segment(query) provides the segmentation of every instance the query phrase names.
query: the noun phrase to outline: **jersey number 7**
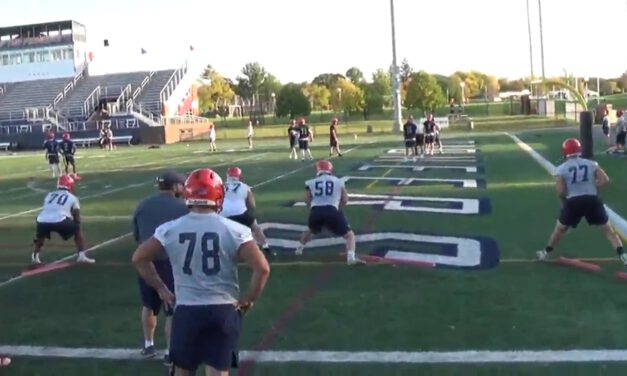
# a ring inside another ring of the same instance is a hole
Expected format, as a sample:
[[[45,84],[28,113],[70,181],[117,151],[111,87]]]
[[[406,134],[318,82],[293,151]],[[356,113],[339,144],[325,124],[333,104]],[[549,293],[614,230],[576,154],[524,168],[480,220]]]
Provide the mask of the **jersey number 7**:
[[[200,245],[200,249],[202,256],[202,271],[205,275],[210,276],[217,274],[220,270],[220,259],[219,257],[220,241],[218,233],[206,232],[201,234]],[[196,249],[198,234],[191,232],[179,233],[179,243],[182,244],[188,242],[188,244],[183,267],[183,272],[188,275],[192,275],[192,271],[191,264],[194,253]],[[210,268],[208,259],[213,258],[212,266]]]

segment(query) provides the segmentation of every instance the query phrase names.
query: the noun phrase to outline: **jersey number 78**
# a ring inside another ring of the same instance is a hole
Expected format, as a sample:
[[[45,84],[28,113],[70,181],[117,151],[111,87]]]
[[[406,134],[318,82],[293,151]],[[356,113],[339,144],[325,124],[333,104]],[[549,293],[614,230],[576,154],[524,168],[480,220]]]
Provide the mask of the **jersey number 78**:
[[[220,240],[218,233],[206,232],[200,236],[200,251],[202,254],[202,271],[205,275],[210,276],[217,274],[220,270],[220,260],[219,256]],[[181,244],[188,243],[183,268],[183,272],[188,275],[192,275],[192,271],[191,264],[194,253],[196,249],[198,237],[199,234],[192,232],[179,233],[179,243]],[[209,266],[209,259],[212,258],[212,267]]]

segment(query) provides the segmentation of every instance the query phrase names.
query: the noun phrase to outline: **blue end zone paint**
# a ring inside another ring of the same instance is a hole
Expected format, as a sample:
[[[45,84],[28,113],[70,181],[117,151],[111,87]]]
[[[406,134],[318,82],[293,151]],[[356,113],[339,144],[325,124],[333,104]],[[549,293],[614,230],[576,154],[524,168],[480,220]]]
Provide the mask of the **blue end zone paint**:
[[[491,214],[492,212],[491,202],[490,198],[479,198],[479,213],[483,215],[486,214]]]

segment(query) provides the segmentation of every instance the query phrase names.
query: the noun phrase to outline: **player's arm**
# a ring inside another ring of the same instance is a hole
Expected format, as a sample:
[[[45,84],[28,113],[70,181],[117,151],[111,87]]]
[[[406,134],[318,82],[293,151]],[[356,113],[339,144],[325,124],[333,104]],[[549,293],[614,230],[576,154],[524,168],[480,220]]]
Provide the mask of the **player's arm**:
[[[137,219],[137,212],[135,212],[133,216],[133,236],[136,242],[139,242],[139,227]]]
[[[306,186],[305,189],[305,202],[307,206],[310,206],[312,201],[312,195],[310,190],[308,186]]]
[[[73,217],[74,222],[80,224],[81,222],[80,205],[79,207],[78,201],[73,204],[71,209],[71,213]]]
[[[154,236],[153,236],[142,243],[141,243],[135,251],[132,257],[132,261],[139,274],[146,282],[149,285],[159,292],[160,296],[165,303],[171,306],[174,301],[174,297],[158,274],[152,261],[167,258],[162,243]]]
[[[270,267],[265,257],[254,240],[250,240],[241,244],[238,250],[238,257],[252,269],[252,273],[248,290],[244,298],[238,304],[238,308],[244,313],[261,294],[265,286],[270,274]]]
[[[556,176],[556,188],[557,194],[560,200],[563,202],[565,201],[567,191],[566,184],[563,177],[561,176]]]
[[[247,194],[246,201],[246,206],[248,210],[254,210],[256,206],[254,195],[250,189]]]
[[[595,174],[597,188],[600,188],[609,183],[610,180],[609,177],[603,169],[599,167],[597,167]]]
[[[348,201],[348,195],[347,191],[345,187],[342,187],[341,190],[341,194],[339,206],[341,208],[347,205]]]

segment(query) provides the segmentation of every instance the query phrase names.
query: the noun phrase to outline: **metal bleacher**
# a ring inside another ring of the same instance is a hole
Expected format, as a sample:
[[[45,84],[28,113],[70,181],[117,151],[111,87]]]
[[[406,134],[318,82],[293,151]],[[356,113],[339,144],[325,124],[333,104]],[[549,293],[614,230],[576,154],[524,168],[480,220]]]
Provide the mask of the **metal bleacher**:
[[[91,114],[85,112],[84,103],[92,93],[100,86],[100,98],[117,98],[125,87],[130,84],[133,91],[140,86],[142,82],[150,72],[132,72],[130,73],[122,73],[93,76],[88,76],[61,102],[56,106],[59,112],[69,118],[78,118],[87,117]]]
[[[175,71],[173,70],[156,71],[140,96],[136,100],[138,104],[144,109],[156,115],[161,114],[162,110],[160,95],[160,93]]]
[[[19,119],[24,117],[25,108],[44,107],[51,105],[56,95],[61,91],[72,78],[61,78],[59,79],[51,79],[19,82],[6,85],[6,90],[0,97],[0,120]]]

